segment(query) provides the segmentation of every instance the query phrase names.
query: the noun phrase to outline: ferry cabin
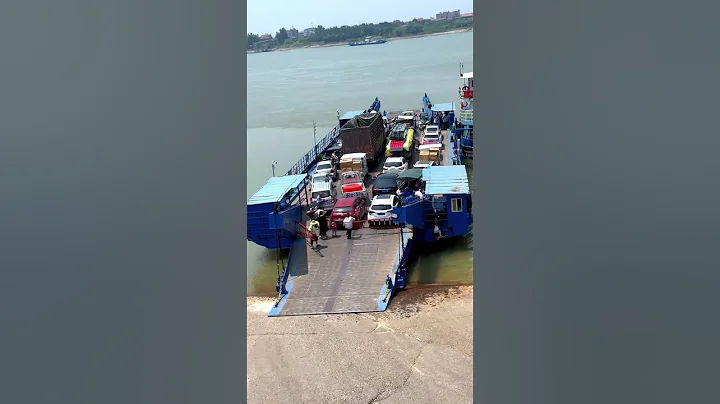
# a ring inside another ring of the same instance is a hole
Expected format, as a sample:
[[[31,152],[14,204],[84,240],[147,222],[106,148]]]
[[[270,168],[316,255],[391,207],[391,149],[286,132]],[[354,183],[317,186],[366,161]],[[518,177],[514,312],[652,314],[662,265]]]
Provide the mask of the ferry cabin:
[[[468,72],[460,74],[463,84],[459,89],[460,107],[458,113],[458,123],[455,129],[456,136],[460,139],[460,146],[463,156],[467,158],[472,158],[473,148],[473,99],[474,95],[473,82],[473,72]]]
[[[440,129],[443,130],[449,129],[451,125],[454,121],[454,111],[455,107],[454,103],[442,103],[440,104],[433,104],[430,108],[430,121],[440,126]]]
[[[414,240],[429,242],[452,237],[462,236],[468,234],[473,220],[471,195],[465,166],[459,165],[449,166],[429,166],[422,171],[423,198],[404,202],[403,206],[394,209],[395,218],[396,222],[412,226]]]
[[[261,246],[272,249],[289,249],[296,238],[296,222],[302,222],[302,215],[303,211],[302,202],[309,204],[307,200],[308,176],[305,174],[271,177],[247,202],[247,239]]]

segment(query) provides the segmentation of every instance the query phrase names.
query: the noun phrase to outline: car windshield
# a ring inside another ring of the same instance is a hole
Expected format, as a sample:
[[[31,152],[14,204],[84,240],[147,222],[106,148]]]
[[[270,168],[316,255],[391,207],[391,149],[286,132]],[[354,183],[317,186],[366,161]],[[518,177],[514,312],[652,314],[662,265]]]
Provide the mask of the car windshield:
[[[384,178],[378,177],[374,185],[374,188],[382,189],[393,188],[397,186],[396,181],[396,177],[394,178],[390,177],[386,177]]]
[[[389,161],[385,163],[386,168],[387,167],[399,167],[403,165],[402,161]]]
[[[326,191],[321,191],[313,192],[312,197],[313,199],[320,198],[326,198],[330,197],[330,191]]]
[[[352,209],[351,207],[337,207],[333,210],[335,214],[336,213],[349,213],[353,210]]]
[[[439,129],[435,127],[435,128],[428,127],[426,130],[426,135],[433,135],[437,134],[438,130]]]
[[[330,182],[330,180],[328,176],[320,175],[322,176],[314,176],[312,182],[315,183],[323,183]]]
[[[380,211],[385,210],[389,210],[391,209],[391,205],[387,204],[376,204],[371,207],[371,210],[376,210]]]
[[[343,184],[344,183],[353,183],[360,182],[361,178],[360,177],[357,173],[345,173],[342,179]]]
[[[389,136],[391,140],[403,140],[405,137],[405,131],[403,130],[399,131],[395,131],[391,132],[390,136]]]
[[[318,163],[317,168],[318,171],[328,170],[332,167],[330,163],[324,162],[322,163]]]

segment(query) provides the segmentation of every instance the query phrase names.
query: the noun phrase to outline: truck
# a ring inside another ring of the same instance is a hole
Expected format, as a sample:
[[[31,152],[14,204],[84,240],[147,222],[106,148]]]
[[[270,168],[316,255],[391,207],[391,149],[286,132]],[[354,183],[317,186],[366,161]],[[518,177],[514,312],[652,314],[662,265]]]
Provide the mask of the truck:
[[[441,144],[427,144],[419,146],[419,155],[418,162],[431,162],[435,164],[439,164],[440,160],[441,153],[440,152],[441,148]]]
[[[341,174],[343,178],[350,177],[349,173],[357,173],[360,177],[360,183],[364,178],[364,176],[368,173],[367,158],[365,153],[359,152],[361,153],[352,153],[343,155],[340,159],[340,166]]]
[[[381,114],[374,111],[372,113],[357,115],[344,124],[340,130],[340,139],[342,143],[342,154],[365,153],[368,166],[374,166],[378,164],[382,156],[383,149],[385,145],[385,126]]]
[[[410,126],[406,124],[396,124],[390,134],[389,137],[386,148],[386,157],[404,157],[409,160],[414,149],[414,129]]]

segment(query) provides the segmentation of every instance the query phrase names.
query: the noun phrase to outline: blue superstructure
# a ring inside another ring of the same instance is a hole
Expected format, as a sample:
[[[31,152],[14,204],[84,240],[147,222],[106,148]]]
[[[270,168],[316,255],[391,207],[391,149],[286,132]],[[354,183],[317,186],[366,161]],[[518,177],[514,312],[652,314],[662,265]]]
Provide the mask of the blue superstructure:
[[[473,101],[474,97],[473,80],[473,72],[460,73],[460,76],[463,80],[463,86],[459,89],[460,107],[457,114],[458,118],[458,123],[454,129],[455,136],[460,140],[460,147],[461,153],[464,158],[472,158],[473,154]]]
[[[423,199],[411,198],[405,200],[403,206],[394,208],[393,213],[397,215],[396,222],[412,226],[414,234],[413,238],[415,242],[423,241],[428,242],[451,237],[462,236],[468,234],[473,220],[471,194],[465,165],[451,165],[449,166],[431,166],[423,170],[422,177],[424,192]]]
[[[289,249],[296,237],[295,221],[302,221],[301,193],[308,183],[307,174],[287,175],[279,177],[273,177],[256,192],[247,202],[247,216],[248,222],[247,239],[257,244],[272,249]]]

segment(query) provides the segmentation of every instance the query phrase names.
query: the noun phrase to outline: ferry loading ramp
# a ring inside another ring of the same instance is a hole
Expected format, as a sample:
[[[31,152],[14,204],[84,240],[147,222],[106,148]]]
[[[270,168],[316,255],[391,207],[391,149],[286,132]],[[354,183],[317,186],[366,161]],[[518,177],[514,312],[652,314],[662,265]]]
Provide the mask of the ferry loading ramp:
[[[362,228],[353,232],[353,239],[346,239],[344,231],[339,230],[336,238],[329,236],[327,240],[319,240],[319,247],[311,248],[303,237],[296,240],[288,264],[291,276],[286,286],[288,292],[270,312],[268,316],[280,316],[352,313],[384,311],[389,303],[392,291],[387,282],[389,276],[394,280],[394,276],[405,253],[412,233],[405,229],[376,229]]]

